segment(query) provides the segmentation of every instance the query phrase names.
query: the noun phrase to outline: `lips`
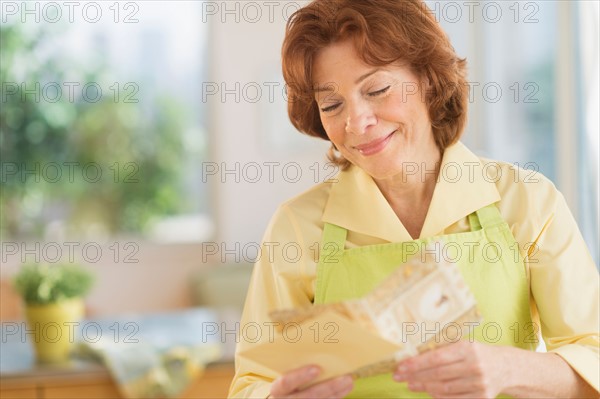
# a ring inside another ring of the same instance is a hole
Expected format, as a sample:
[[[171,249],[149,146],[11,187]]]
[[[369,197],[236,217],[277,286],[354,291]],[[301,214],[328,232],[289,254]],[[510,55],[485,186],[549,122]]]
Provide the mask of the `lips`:
[[[395,131],[384,137],[376,139],[364,144],[359,145],[353,147],[356,149],[363,155],[372,155],[381,151],[386,147]]]

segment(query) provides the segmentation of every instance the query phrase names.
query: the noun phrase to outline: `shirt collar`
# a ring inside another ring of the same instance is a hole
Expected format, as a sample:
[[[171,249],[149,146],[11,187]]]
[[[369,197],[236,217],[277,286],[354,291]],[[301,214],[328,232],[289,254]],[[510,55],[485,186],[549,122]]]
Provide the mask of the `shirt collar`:
[[[449,226],[473,212],[485,206],[500,200],[500,196],[493,179],[489,178],[481,160],[460,142],[447,147],[443,154],[438,181],[435,187],[431,203],[422,229],[420,238],[428,237],[440,234]],[[408,241],[412,239],[371,177],[359,167],[353,166],[338,174],[337,181],[333,185],[321,221],[341,226],[346,229],[393,242]]]

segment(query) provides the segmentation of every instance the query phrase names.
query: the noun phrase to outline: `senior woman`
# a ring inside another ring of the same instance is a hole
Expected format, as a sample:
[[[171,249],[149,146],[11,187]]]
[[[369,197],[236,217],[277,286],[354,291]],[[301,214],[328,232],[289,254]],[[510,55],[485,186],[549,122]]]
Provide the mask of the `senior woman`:
[[[278,376],[237,356],[230,396],[236,397],[463,397],[495,397],[502,394],[518,397],[597,397],[599,373],[598,345],[598,273],[564,199],[549,180],[538,174],[533,176],[506,163],[480,159],[458,141],[465,125],[468,90],[465,78],[466,61],[458,58],[443,31],[420,0],[318,0],[297,11],[289,20],[283,48],[283,72],[290,89],[289,115],[297,130],[332,142],[329,158],[343,168],[335,180],[320,184],[279,206],[264,236],[266,253],[255,265],[241,323],[268,323],[268,311],[360,297],[384,279],[398,264],[404,242],[425,243],[433,236],[463,247],[459,268],[474,294],[484,319],[496,323],[500,332],[491,337],[475,329],[476,341],[464,340],[419,355],[399,363],[394,373],[355,380],[343,376],[300,389],[319,375],[318,365],[306,365]],[[272,243],[301,245],[301,259],[290,262]],[[326,262],[316,249],[330,242],[338,245],[337,263]],[[535,352],[538,332],[543,336],[548,352]],[[497,249],[493,260],[480,249],[489,243]],[[241,338],[237,351],[256,345]]]

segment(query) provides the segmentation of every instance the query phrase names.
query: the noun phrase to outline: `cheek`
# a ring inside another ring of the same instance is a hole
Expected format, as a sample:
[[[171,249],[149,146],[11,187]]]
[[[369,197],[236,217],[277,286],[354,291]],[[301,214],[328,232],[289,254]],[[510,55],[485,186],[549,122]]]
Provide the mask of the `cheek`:
[[[429,122],[428,112],[425,104],[420,101],[419,97],[416,95],[408,96],[404,99],[400,96],[390,99],[384,110],[382,109],[381,117],[388,120],[393,120],[404,123],[408,126],[422,125]]]
[[[334,142],[339,142],[343,140],[344,135],[345,131],[344,130],[344,126],[332,121],[328,121],[324,122],[322,121],[323,126],[330,140]]]
[[[386,104],[385,106],[380,108],[376,114],[380,120],[399,122],[406,124],[411,124],[412,115],[414,115],[414,111],[411,110],[407,104],[400,101],[401,100],[394,99]]]

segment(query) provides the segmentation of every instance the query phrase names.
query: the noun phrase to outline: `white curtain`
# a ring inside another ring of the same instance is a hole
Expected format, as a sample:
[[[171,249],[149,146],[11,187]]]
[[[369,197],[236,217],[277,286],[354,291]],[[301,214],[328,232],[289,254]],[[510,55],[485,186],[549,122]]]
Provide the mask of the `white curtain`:
[[[577,1],[579,8],[578,18],[580,55],[579,66],[581,94],[582,116],[580,123],[582,127],[581,152],[581,160],[586,163],[578,166],[586,171],[585,180],[581,180],[582,186],[579,191],[581,196],[580,201],[582,211],[580,219],[580,224],[597,266],[600,260],[599,247],[600,205],[599,198],[599,188],[600,126],[599,122],[600,96],[599,88],[600,84],[600,57],[599,28],[600,18],[599,3],[594,1]]]

